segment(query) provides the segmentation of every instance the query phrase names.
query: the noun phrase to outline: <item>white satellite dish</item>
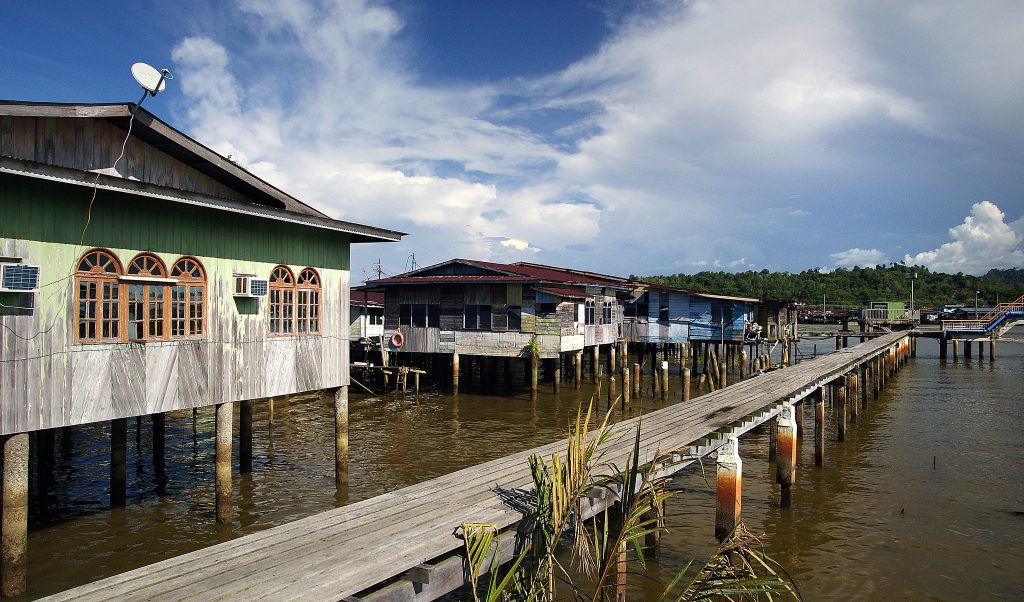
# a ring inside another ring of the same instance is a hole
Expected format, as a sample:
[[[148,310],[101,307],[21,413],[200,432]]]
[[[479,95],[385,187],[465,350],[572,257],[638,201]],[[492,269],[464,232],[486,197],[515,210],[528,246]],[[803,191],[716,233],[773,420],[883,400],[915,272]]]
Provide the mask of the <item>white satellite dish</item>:
[[[169,73],[165,70],[162,72],[145,63],[139,62],[132,65],[131,70],[132,74],[135,79],[149,94],[154,96],[159,92],[165,89]]]

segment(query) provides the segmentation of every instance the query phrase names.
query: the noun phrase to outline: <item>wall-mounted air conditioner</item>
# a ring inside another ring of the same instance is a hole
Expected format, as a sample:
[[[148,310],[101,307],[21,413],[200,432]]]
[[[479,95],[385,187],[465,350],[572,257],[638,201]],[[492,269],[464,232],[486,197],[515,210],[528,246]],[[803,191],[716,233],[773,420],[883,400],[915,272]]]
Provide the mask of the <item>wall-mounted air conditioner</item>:
[[[268,296],[268,279],[256,277],[255,275],[243,274],[235,274],[235,285],[234,296],[246,298],[261,298]]]
[[[19,263],[0,263],[0,292],[17,292],[21,293],[38,291],[39,285],[39,276],[40,270],[39,266]]]

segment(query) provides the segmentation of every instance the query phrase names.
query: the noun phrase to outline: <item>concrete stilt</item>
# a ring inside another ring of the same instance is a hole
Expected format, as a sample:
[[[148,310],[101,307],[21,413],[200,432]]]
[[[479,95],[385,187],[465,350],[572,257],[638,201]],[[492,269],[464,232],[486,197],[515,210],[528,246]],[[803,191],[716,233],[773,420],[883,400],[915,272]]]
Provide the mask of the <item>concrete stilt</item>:
[[[731,438],[717,451],[716,502],[715,536],[722,542],[735,528],[741,517],[742,477],[742,461],[739,454],[738,438]]]
[[[621,370],[622,384],[622,409],[627,408],[631,402],[631,394],[630,371],[627,365],[623,365]]]
[[[534,394],[538,391],[539,369],[539,358],[535,357],[531,357],[527,359],[530,372],[530,383],[531,393]]]
[[[127,483],[126,462],[127,428],[127,418],[119,418],[110,421],[111,440],[110,445],[110,504],[112,508],[125,506],[126,501],[126,487]]]
[[[452,386],[455,393],[457,394],[459,385],[460,361],[459,354],[455,351],[452,355],[451,365],[452,377]]]
[[[349,391],[347,386],[341,386],[335,391],[334,400],[335,435],[335,467],[336,485],[341,486],[347,484],[349,479],[348,436]]]
[[[27,433],[19,433],[1,437],[3,466],[2,497],[2,522],[0,540],[0,590],[5,597],[17,596],[25,592],[27,580],[27,546],[29,438]]]
[[[252,423],[253,409],[251,400],[242,400],[240,404],[239,441],[239,469],[241,473],[251,472],[252,468],[252,453],[253,431]]]
[[[793,406],[785,405],[778,420],[776,470],[776,480],[781,486],[781,507],[789,507],[791,500],[791,488],[794,481],[796,458],[796,423]]]
[[[232,519],[232,470],[231,466],[232,446],[232,424],[233,404],[229,402],[216,405],[215,429],[216,431],[215,458],[216,519],[217,523],[230,523]]]
[[[815,418],[814,425],[814,432],[815,446],[814,453],[816,466],[823,466],[824,455],[825,451],[825,406],[824,402],[825,396],[825,391],[824,387],[819,387],[815,394],[814,403]]]

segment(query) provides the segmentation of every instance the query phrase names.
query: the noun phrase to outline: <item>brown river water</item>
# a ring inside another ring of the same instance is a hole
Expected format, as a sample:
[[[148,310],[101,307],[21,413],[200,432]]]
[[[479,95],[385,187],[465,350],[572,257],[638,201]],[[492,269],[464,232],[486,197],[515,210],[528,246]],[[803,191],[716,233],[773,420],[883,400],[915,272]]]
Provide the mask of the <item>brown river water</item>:
[[[756,430],[742,438],[744,523],[764,538],[766,551],[786,568],[807,600],[923,600],[1024,599],[1024,410],[1024,344],[1002,343],[994,363],[989,358],[939,362],[936,342],[921,339],[917,359],[910,362],[848,430],[846,443],[837,443],[831,421],[824,468],[814,468],[811,439],[801,441],[791,508],[781,509],[764,431]],[[463,386],[458,398],[438,392],[374,397],[353,392],[350,405],[350,488],[340,493],[334,487],[332,401],[318,396],[277,403],[270,421],[265,403],[255,404],[253,473],[234,476],[235,521],[219,527],[214,521],[212,408],[167,416],[167,476],[158,480],[152,467],[149,420],[143,420],[139,432],[129,420],[128,505],[112,512],[108,507],[108,437],[105,424],[74,428],[68,440],[58,433],[53,474],[31,479],[28,600],[323,511],[561,438],[571,417],[593,391],[564,386],[557,397],[545,384],[535,401],[521,384],[490,392]],[[659,562],[648,564],[647,578],[631,577],[630,600],[655,599],[666,581],[689,560],[702,561],[715,550],[713,460],[706,463],[706,477],[698,467],[673,478],[668,525]],[[665,406],[647,394],[642,401],[643,412]],[[830,338],[815,342],[820,351],[835,347]],[[668,404],[680,400],[677,385]],[[808,353],[814,342],[801,343]]]

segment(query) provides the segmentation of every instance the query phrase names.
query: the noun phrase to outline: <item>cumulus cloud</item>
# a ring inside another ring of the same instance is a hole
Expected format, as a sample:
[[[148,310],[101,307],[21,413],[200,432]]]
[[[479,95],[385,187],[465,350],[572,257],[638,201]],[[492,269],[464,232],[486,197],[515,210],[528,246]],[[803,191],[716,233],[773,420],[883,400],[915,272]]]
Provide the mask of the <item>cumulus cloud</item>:
[[[888,262],[887,256],[883,251],[876,249],[870,249],[852,248],[845,251],[831,254],[833,260],[835,265],[841,267],[852,267],[856,266],[869,267]]]
[[[630,18],[614,21],[611,34],[595,53],[552,73],[497,82],[437,84],[418,76],[415,52],[401,38],[407,24],[401,6],[363,0],[236,0],[232,22],[181,40],[171,54],[186,103],[179,109],[194,136],[301,199],[334,216],[412,232],[403,245],[371,250],[404,259],[411,249],[430,264],[455,255],[497,260],[533,259],[622,274],[649,271],[654,266],[799,269],[821,263],[832,241],[822,235],[813,249],[778,244],[778,234],[798,220],[808,242],[841,219],[847,230],[861,229],[857,247],[831,256],[836,265],[872,264],[886,260],[875,217],[885,211],[891,223],[901,218],[877,187],[909,182],[922,166],[952,163],[966,170],[1015,173],[995,144],[1004,140],[1019,148],[1019,135],[1002,124],[1024,121],[1024,109],[1014,96],[1024,83],[1024,55],[1015,51],[1024,23],[1008,17],[1015,5],[992,2],[972,9],[972,19],[954,18],[959,11],[931,3],[887,5],[884,10],[857,2],[653,2]],[[569,116],[555,126],[535,116],[553,113]],[[905,205],[931,198],[911,187]],[[936,181],[931,172],[916,174],[927,186]],[[916,211],[904,219],[928,219]],[[783,207],[770,217],[764,207]]]
[[[904,262],[911,265],[922,265],[932,270],[951,273],[962,272],[968,274],[980,275],[992,268],[1024,267],[1024,251],[1020,248],[1024,240],[1024,216],[1011,224],[1005,223],[1005,214],[991,201],[982,201],[972,205],[971,212],[960,225],[950,228],[948,232],[952,240],[933,250],[905,256]]]

